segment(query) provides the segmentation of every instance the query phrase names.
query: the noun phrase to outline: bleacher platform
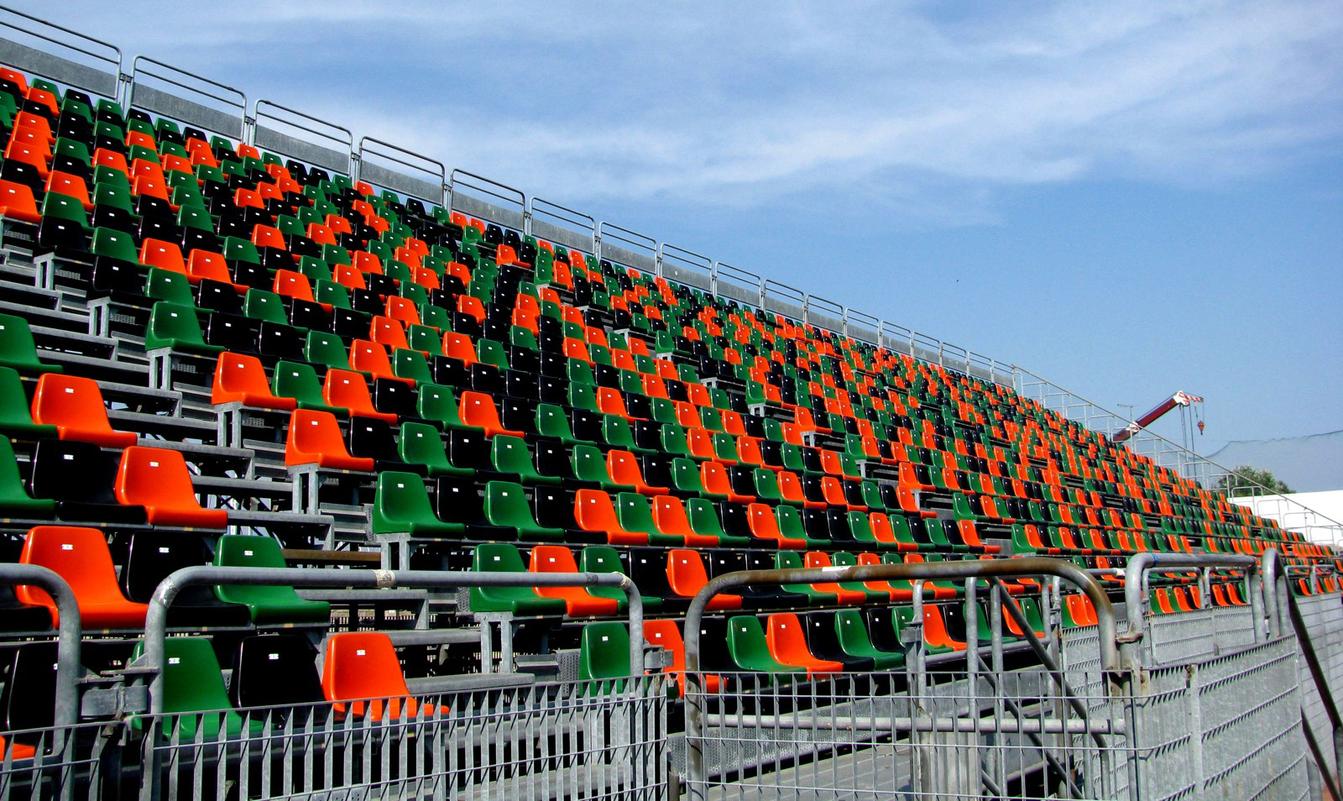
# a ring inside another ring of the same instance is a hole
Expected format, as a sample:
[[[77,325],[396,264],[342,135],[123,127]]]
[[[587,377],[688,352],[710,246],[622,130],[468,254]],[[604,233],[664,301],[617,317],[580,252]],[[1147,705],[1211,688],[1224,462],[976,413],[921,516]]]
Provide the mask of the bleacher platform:
[[[486,678],[516,685],[623,679],[644,668],[630,663],[629,600],[617,586],[349,589],[338,585],[351,570],[625,574],[638,586],[650,669],[666,671],[673,697],[686,694],[685,615],[714,577],[752,571],[1057,557],[1089,573],[1119,603],[1127,560],[1138,552],[1255,557],[1276,549],[1301,597],[1339,593],[1340,556],[1019,395],[1008,385],[925,361],[540,236],[10,68],[0,69],[0,529],[4,562],[50,568],[74,590],[82,629],[83,723],[146,714],[143,631],[156,588],[175,571],[197,566],[326,569],[332,587],[241,584],[188,587],[171,603],[158,714],[184,714],[178,739],[259,736],[267,724],[239,709],[315,709],[364,725],[443,714],[459,705],[425,699],[479,687]],[[1097,610],[1082,594],[1021,576],[975,598],[967,620],[965,581],[897,579],[751,583],[713,596],[697,635],[713,693],[737,673],[789,674],[804,682],[847,673],[906,675],[910,656],[944,671],[966,662],[967,643],[995,641],[1008,667],[1032,663],[1031,635],[1095,626]],[[42,758],[41,731],[53,726],[51,660],[60,615],[46,590],[0,585],[1,728],[3,741],[5,767]],[[1152,572],[1147,611],[1157,617],[1250,607],[1245,568]]]

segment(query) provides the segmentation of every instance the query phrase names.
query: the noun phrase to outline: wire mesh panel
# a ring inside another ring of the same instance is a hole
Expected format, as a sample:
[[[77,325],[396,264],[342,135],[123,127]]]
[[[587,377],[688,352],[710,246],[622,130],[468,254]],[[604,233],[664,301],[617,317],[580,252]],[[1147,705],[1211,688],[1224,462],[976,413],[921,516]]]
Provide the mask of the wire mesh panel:
[[[1320,655],[1334,699],[1343,699],[1343,595],[1333,593],[1299,598],[1297,603],[1316,651]],[[1327,743],[1333,741],[1324,705],[1304,659],[1298,659],[1303,710],[1318,742]],[[1336,775],[1339,769],[1333,762],[1332,749],[1325,748],[1325,757]]]
[[[710,799],[862,799],[1046,798],[1109,799],[1123,792],[1123,778],[1112,757],[1125,751],[1121,717],[1111,716],[1109,697],[1082,698],[1083,713],[1065,701],[1042,670],[1026,670],[994,675],[931,671],[918,677],[901,673],[848,673],[808,679],[804,674],[735,673],[701,677],[709,689],[691,692],[686,702],[702,705],[705,727],[697,742],[704,755],[706,783],[697,789]]]
[[[662,798],[667,779],[665,762],[666,680],[661,675],[620,681],[549,683],[509,689],[447,694],[416,699],[382,699],[292,708],[168,715],[145,721],[144,760],[147,775],[157,775],[162,798],[216,798],[509,799],[589,798],[638,800]]]
[[[1150,617],[1147,624],[1145,664],[1157,665],[1168,664],[1196,659],[1240,649],[1254,643],[1254,623],[1250,606],[1238,607],[1214,608]]]
[[[108,771],[107,760],[119,738],[119,724],[88,724],[62,729],[23,729],[0,732],[0,742],[3,746],[3,756],[0,760],[0,801],[15,799],[78,799],[99,797],[104,785],[111,781],[116,767]]]
[[[1299,725],[1299,695],[1295,681],[1295,646],[1291,638],[1283,638],[1232,654],[1146,672],[1134,679],[1133,728],[1136,747],[1129,758],[1144,799],[1218,798],[1255,799],[1301,799],[1307,796],[1306,766]]]

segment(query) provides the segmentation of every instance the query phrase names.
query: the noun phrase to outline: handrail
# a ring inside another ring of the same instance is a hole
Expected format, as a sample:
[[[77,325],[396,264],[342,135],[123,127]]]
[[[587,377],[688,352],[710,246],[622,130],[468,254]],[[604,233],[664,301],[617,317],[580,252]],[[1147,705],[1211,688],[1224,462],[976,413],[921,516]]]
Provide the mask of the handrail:
[[[39,587],[50,595],[56,603],[58,619],[57,664],[55,684],[54,715],[54,727],[59,730],[74,726],[78,717],[78,682],[82,669],[80,656],[82,629],[78,603],[71,587],[59,574],[43,566],[26,564],[0,564],[0,585],[30,585]]]
[[[638,588],[629,577],[621,573],[566,573],[357,570],[336,570],[320,568],[261,568],[197,566],[177,570],[165,578],[156,588],[150,601],[145,627],[144,651],[138,663],[152,671],[149,687],[150,713],[156,715],[162,714],[166,632],[168,608],[183,589],[193,586],[224,584],[259,585],[284,585],[309,588],[327,588],[336,587],[381,589],[410,588],[454,589],[476,587],[541,587],[608,586],[622,589],[627,596],[630,637],[630,670],[632,675],[641,675],[643,668],[643,603]]]
[[[1336,766],[1343,774],[1343,718],[1337,705],[1336,698],[1329,685],[1327,677],[1295,595],[1287,583],[1285,574],[1266,588],[1266,594],[1281,595],[1285,598],[1284,605],[1302,656],[1306,664],[1329,722]],[[1330,774],[1321,749],[1310,728],[1303,707],[1302,716],[1302,727],[1317,764],[1333,798],[1338,799],[1343,798],[1337,778]],[[1275,575],[1277,564],[1281,558],[1275,548],[1264,553],[1265,576]]]
[[[1128,632],[1122,639],[1127,643],[1136,643],[1144,637],[1147,608],[1147,590],[1146,575],[1150,570],[1165,568],[1194,568],[1199,569],[1221,567],[1241,568],[1246,571],[1247,595],[1250,599],[1256,640],[1265,637],[1262,600],[1254,585],[1259,576],[1259,561],[1249,555],[1172,553],[1164,552],[1140,552],[1129,558],[1125,574],[1125,598]]]

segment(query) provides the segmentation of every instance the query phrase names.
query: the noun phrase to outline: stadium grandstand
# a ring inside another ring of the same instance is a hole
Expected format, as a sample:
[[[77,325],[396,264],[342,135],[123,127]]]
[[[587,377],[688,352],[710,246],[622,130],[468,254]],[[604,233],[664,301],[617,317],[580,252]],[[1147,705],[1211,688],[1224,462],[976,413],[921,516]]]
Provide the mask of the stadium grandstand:
[[[1214,491],[1218,467],[1145,430],[1116,443],[1127,422],[1031,373],[685,250],[234,88],[7,8],[0,15],[0,512],[0,798],[601,799],[1306,799],[1335,796],[1343,728],[1331,688],[1343,687],[1343,555]]]

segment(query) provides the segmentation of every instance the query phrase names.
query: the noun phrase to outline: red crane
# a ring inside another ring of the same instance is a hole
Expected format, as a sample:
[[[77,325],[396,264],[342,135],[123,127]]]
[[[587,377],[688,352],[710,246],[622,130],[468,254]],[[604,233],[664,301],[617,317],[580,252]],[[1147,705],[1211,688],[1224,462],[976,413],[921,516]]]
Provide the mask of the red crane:
[[[1194,404],[1202,403],[1204,399],[1200,396],[1188,394],[1182,391],[1178,391],[1111,436],[1111,441],[1117,443],[1124,442],[1139,432],[1138,431],[1154,422],[1172,410],[1178,407],[1188,407]],[[1202,429],[1202,422],[1200,421],[1200,432]]]

